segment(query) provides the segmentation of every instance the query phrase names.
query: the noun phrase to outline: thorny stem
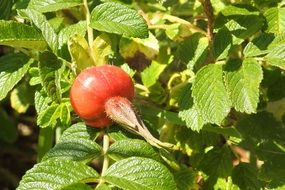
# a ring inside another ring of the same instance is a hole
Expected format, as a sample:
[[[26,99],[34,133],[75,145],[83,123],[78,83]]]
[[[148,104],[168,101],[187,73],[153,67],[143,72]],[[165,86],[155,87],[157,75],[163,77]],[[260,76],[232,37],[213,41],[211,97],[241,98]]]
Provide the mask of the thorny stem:
[[[87,0],[83,0],[84,7],[85,11],[86,19],[87,26],[88,42],[90,48],[92,51],[93,40],[94,42],[93,29],[89,26],[90,22],[90,13]]]
[[[209,41],[213,41],[214,35],[213,36],[214,21],[214,17],[213,8],[211,3],[210,0],[200,0],[200,1],[202,5],[208,21],[207,24],[208,22],[207,26],[208,25],[207,29],[207,33],[209,40]]]
[[[200,0],[200,1],[202,5],[208,21],[207,24],[207,34],[209,41],[209,53],[210,51],[207,61],[206,59],[206,64],[211,63],[215,61],[214,59],[213,52],[213,43],[214,35],[213,31],[214,25],[214,17],[213,8],[210,0]]]

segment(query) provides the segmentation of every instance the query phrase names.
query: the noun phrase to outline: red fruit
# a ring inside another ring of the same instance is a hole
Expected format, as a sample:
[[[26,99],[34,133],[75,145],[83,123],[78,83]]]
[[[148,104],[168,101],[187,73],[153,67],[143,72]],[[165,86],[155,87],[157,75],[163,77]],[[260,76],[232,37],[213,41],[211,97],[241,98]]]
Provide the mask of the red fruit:
[[[71,103],[75,112],[89,125],[95,127],[104,127],[109,125],[113,122],[107,117],[105,110],[105,104],[110,98],[115,97],[122,97],[126,98],[132,102],[134,95],[134,86],[132,80],[127,73],[120,68],[116,66],[108,65],[101,65],[103,66],[91,67],[84,70],[78,75],[73,84],[71,88],[70,97]]]

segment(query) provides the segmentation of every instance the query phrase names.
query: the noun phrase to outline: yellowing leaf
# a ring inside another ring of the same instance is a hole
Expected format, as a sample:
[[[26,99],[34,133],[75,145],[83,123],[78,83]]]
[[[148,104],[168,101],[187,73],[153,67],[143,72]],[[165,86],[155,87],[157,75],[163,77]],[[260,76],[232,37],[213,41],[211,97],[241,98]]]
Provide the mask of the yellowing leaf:
[[[94,66],[95,64],[90,54],[90,50],[88,46],[88,44],[84,37],[80,35],[76,35],[70,39],[68,43],[69,51],[71,55],[72,59],[76,66],[77,71],[79,71],[79,72],[84,69],[91,66]]]
[[[93,43],[92,51],[93,49],[92,55],[95,61],[95,64],[98,65],[102,65],[108,63],[108,56],[113,52],[111,46],[111,40],[107,34],[103,33],[102,34],[96,37]]]

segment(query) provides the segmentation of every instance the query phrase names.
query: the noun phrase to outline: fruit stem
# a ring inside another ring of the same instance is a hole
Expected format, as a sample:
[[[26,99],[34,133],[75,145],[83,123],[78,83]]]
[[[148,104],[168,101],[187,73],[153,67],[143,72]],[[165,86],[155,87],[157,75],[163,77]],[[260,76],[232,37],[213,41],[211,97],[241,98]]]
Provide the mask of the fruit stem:
[[[115,122],[121,125],[127,130],[133,133],[141,136],[146,139],[146,141],[150,143],[151,145],[156,147],[160,149],[163,148],[170,150],[178,150],[178,147],[173,144],[168,143],[166,142],[162,142],[157,139],[152,135],[144,124],[142,120],[138,117],[133,108],[133,106],[131,102],[126,98],[120,97],[111,97],[105,104],[105,108],[107,116]]]
[[[105,133],[103,137],[103,152],[104,156],[103,165],[101,173],[102,176],[104,176],[107,169],[108,169],[109,163],[109,158],[107,154],[109,147],[109,138],[108,134]]]
[[[101,176],[104,176],[109,166],[109,158],[107,153],[109,148],[109,137],[107,133],[104,133],[103,138],[103,151],[102,149],[104,157],[103,159],[103,163],[102,167]],[[103,184],[105,181],[101,178],[99,182],[99,184]]]

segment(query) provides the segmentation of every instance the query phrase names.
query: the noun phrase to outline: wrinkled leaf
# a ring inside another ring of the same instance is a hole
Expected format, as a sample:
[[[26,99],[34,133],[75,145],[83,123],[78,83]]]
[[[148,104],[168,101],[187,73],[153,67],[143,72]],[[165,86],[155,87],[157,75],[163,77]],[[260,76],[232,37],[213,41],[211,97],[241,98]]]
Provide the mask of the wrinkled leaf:
[[[79,21],[78,23],[68,26],[64,28],[59,32],[58,37],[58,41],[59,49],[65,48],[63,46],[67,44],[68,40],[72,37],[76,35],[84,36],[86,32],[86,22],[84,21]]]
[[[97,6],[94,8],[91,14],[91,22],[90,26],[97,30],[112,33],[118,34],[129,37],[135,37],[144,38],[148,37],[148,29],[146,24],[143,18],[138,13],[138,12],[122,4],[118,3],[111,2],[107,2]]]
[[[57,11],[63,9],[67,9],[71,7],[77,6],[82,4],[82,0],[30,0],[28,7],[30,9],[34,9],[38,11],[43,13],[48,12]]]
[[[196,78],[193,84],[192,93],[194,104],[205,121],[210,123],[221,124],[222,120],[226,117],[230,110],[231,104],[225,86],[223,82],[223,76],[222,65],[211,64],[204,67],[197,72]]]
[[[160,75],[166,67],[168,65],[157,63],[159,62],[153,61],[152,61],[151,65],[142,72],[141,75],[143,83],[146,87],[150,87],[154,85],[157,81]]]
[[[15,54],[8,54],[1,57],[0,58],[0,87],[1,91],[0,96],[0,100],[4,99],[12,88],[21,80],[28,70],[30,65],[33,63],[33,60],[29,60],[27,56],[23,54],[17,53]]]
[[[272,41],[273,41],[274,37],[274,35],[265,33],[263,34],[262,34],[256,38],[255,38],[250,42],[248,43],[244,49],[243,54],[247,57],[259,56],[267,53],[268,52],[267,48]]]
[[[78,124],[73,125],[66,130],[65,130],[58,143],[43,157],[43,161],[45,161],[51,159],[56,158],[64,160],[73,160],[87,162],[101,155],[102,149],[101,151],[101,146],[98,145],[94,140],[94,139],[97,135],[98,131],[86,126],[82,123],[78,123]]]
[[[257,169],[255,168],[251,165],[247,163],[241,163],[233,169],[232,179],[234,184],[238,185],[240,189],[260,189],[261,187],[260,183],[257,177]]]
[[[39,59],[39,72],[42,84],[43,87],[49,96],[50,97],[54,100],[58,102],[60,102],[61,98],[61,93],[60,80],[61,74],[63,71],[63,65],[62,61],[57,58],[53,53],[47,51],[42,53],[41,52]]]
[[[113,159],[118,160],[125,158],[127,158],[133,156],[143,157],[147,158],[151,158],[158,161],[160,160],[160,156],[158,154],[151,145],[146,142],[142,140],[134,139],[127,139],[125,140],[120,140],[113,143],[110,147],[108,151],[108,155],[113,158]]]
[[[269,9],[264,13],[265,19],[266,17],[267,24],[268,26],[267,31],[270,32],[277,34],[280,34],[284,32],[285,28],[285,8],[283,7],[273,7]]]
[[[230,32],[227,28],[223,28],[218,31],[218,32],[215,36],[213,44],[213,52],[215,59],[220,60],[220,59],[224,59],[228,57],[230,48],[232,47],[232,37]]]
[[[0,34],[0,44],[14,47],[25,48],[40,50],[40,51],[46,49],[47,45],[41,33],[39,32],[34,28],[30,26],[20,23],[13,21],[6,21],[0,20],[0,29],[1,27]]]
[[[174,179],[172,175],[165,166],[158,162],[148,158],[131,157],[126,159],[118,161],[109,167],[103,177],[103,179],[112,184],[118,187],[122,188],[126,190],[154,190],[152,189],[161,190],[176,190],[176,185]]]
[[[269,53],[266,55],[265,59],[267,62],[269,64],[273,66],[279,67],[280,68],[284,70],[285,70],[285,45],[283,44],[282,44],[278,46],[273,47],[275,48],[270,49]]]
[[[51,127],[55,126],[56,122],[56,121],[60,116],[60,106],[57,104],[55,104],[48,107],[38,115],[37,121],[37,125],[38,125],[43,128],[47,127]]]
[[[232,162],[233,156],[229,148],[230,147],[224,146],[222,146],[224,147],[214,148],[207,152],[200,162],[199,167],[200,168],[208,175],[211,176],[222,177],[226,177],[230,175],[233,167]]]
[[[32,9],[21,9],[23,10],[18,10],[18,12],[21,16],[29,18],[37,28],[41,30],[42,34],[42,35],[51,49],[52,49],[54,53],[57,53],[58,45],[57,35],[52,27],[49,23],[44,15],[37,11]]]
[[[98,173],[92,168],[82,163],[68,160],[61,160],[54,159],[47,161],[34,165],[34,167],[26,172],[21,181],[19,186],[18,186],[17,190],[39,189],[46,190],[57,189],[61,189],[76,183],[84,182],[93,181],[99,178]]]
[[[240,112],[244,112],[249,114],[251,113],[255,113],[256,111],[259,100],[259,88],[261,81],[263,77],[262,70],[261,66],[253,59],[245,59],[242,63],[238,60],[232,60],[227,64],[226,68],[225,81],[228,92],[232,103],[235,109]]]
[[[193,67],[197,65],[198,66],[202,64],[205,61],[207,53],[208,43],[208,39],[200,34],[199,33],[195,33],[197,34],[194,34],[189,38],[179,44],[177,51],[177,55],[179,59],[180,59],[185,63],[187,64],[187,67],[193,69]]]

